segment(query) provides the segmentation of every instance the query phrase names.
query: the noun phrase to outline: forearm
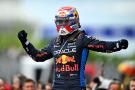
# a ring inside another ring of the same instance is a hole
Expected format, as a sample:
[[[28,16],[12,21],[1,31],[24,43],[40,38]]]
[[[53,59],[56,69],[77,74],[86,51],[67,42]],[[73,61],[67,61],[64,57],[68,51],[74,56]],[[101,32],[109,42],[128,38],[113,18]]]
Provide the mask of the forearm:
[[[24,43],[22,43],[22,45],[23,47],[29,56],[33,58],[33,60],[34,60],[38,62],[42,62],[48,59],[52,58],[52,54],[47,52],[48,51],[42,51],[38,50],[28,41]]]
[[[28,41],[24,42],[21,42],[22,45],[24,49],[30,57],[31,57],[35,60],[36,60],[36,56],[39,51]]]
[[[36,61],[41,62],[46,60],[52,58],[52,53],[50,53],[49,49],[51,48],[45,49],[44,49],[41,51],[37,50],[27,39],[27,33],[23,30],[18,33],[18,37],[23,47],[29,56],[30,56]]]
[[[94,39],[90,41],[87,45],[87,47],[91,50],[99,52],[112,53],[113,52],[120,51],[122,49],[126,49],[128,46],[128,41],[124,39],[117,41],[102,41]]]
[[[91,50],[99,52],[102,52],[109,53],[118,51],[122,49],[119,45],[119,42],[118,41],[114,42],[109,42],[101,41],[97,41],[97,42],[90,44],[88,44],[88,48]]]

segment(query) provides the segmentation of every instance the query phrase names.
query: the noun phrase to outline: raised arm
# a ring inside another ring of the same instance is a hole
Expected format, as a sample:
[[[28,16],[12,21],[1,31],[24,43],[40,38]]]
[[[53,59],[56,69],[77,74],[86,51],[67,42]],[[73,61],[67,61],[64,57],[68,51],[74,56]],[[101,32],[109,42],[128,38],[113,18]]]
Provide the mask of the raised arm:
[[[124,39],[117,41],[101,41],[91,36],[85,35],[84,34],[83,43],[84,47],[85,47],[91,50],[99,52],[104,52],[109,53],[119,51],[122,49],[126,49],[128,46],[128,41],[125,39]]]
[[[48,47],[41,50],[37,50],[27,39],[27,33],[23,30],[18,33],[18,37],[23,47],[29,56],[31,56],[35,61],[40,62],[44,61],[53,57],[53,56],[51,52],[52,46],[52,41],[48,46]]]

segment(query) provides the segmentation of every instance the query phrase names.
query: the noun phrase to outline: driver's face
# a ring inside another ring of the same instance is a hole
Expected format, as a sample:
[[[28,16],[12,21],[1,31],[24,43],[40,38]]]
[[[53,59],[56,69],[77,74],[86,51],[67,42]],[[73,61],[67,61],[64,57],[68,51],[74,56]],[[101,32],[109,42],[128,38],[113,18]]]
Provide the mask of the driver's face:
[[[63,26],[69,25],[69,19],[59,19],[61,20],[57,20],[55,21],[56,25]]]

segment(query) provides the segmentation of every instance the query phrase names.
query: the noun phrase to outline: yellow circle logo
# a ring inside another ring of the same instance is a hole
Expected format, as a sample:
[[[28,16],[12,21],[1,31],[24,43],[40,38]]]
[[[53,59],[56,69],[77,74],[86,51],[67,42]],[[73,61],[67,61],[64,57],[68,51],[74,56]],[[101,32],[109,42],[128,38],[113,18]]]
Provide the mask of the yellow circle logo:
[[[67,59],[66,61],[67,57],[66,55],[62,55],[62,64],[66,64],[67,63]]]

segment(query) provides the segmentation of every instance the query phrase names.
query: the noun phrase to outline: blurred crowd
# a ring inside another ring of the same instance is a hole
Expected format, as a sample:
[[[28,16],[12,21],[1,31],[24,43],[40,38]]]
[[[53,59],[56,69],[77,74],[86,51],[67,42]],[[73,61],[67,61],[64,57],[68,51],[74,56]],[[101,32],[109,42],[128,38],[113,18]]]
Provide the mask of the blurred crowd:
[[[125,86],[124,82],[120,82],[122,81],[118,79],[111,79],[111,80],[104,78],[101,76],[97,77],[95,77],[91,82],[87,84],[86,90],[135,90],[135,77],[132,77],[126,85]]]
[[[26,76],[20,74],[16,74],[18,75],[14,75],[11,79],[11,82],[7,82],[4,78],[0,78],[0,90],[52,90],[52,83],[48,81],[48,82],[45,83],[47,84],[44,84],[40,81],[36,81],[32,79],[26,77]]]
[[[0,90],[52,90],[52,79],[49,79],[46,83],[42,83],[40,80],[36,81],[26,77],[27,76],[25,76],[21,74],[16,74],[18,75],[14,75],[11,79],[11,82],[6,81],[4,78],[0,78]],[[123,83],[118,79],[110,79],[112,80],[102,77],[103,76],[99,76],[97,77],[96,77],[89,81],[87,80],[87,83],[86,90],[135,90],[135,77],[130,78],[129,83],[127,85],[123,85],[125,84]],[[85,78],[87,79],[87,77]]]

